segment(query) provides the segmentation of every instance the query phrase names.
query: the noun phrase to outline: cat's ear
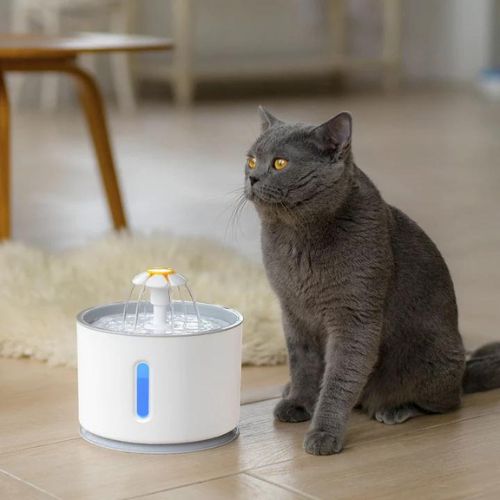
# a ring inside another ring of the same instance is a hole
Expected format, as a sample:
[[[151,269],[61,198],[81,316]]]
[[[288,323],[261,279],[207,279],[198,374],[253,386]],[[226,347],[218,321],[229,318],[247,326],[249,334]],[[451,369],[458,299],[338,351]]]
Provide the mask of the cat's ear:
[[[260,106],[258,108],[260,117],[261,119],[261,131],[263,132],[274,125],[282,123],[279,119],[274,116],[267,110],[264,107]]]
[[[349,112],[342,112],[312,130],[313,136],[315,140],[322,149],[331,150],[343,150],[350,147],[352,132],[352,118]]]

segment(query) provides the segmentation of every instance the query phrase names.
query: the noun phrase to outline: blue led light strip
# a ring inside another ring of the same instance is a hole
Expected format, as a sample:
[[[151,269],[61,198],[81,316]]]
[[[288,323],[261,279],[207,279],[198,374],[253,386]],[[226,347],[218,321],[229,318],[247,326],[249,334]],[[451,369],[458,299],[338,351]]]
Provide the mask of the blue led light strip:
[[[143,418],[147,418],[149,414],[149,372],[150,372],[148,363],[142,362],[137,364],[136,369],[136,413],[138,417]]]

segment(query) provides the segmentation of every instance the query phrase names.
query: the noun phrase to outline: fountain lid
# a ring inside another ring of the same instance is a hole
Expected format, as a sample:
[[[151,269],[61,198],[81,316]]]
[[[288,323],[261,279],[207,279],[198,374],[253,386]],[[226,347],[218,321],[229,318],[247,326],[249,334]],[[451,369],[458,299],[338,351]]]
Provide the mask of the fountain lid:
[[[219,315],[202,317],[192,293],[185,277],[169,267],[152,267],[132,277],[132,287],[127,301],[123,303],[123,307],[120,314],[112,314],[104,315],[93,323],[96,328],[111,332],[139,335],[194,335],[209,332],[220,331],[226,328],[228,322]],[[137,299],[132,300],[134,293],[138,291]]]

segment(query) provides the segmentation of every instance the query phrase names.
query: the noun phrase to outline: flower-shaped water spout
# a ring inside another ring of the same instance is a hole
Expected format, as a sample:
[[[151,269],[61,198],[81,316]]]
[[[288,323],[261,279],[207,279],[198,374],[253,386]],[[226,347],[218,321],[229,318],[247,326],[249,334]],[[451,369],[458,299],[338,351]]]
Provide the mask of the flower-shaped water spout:
[[[141,304],[145,304],[143,297],[146,289],[149,293],[149,301],[153,307],[152,317],[153,329],[159,331],[163,331],[168,328],[172,334],[175,330],[185,328],[190,308],[193,311],[199,324],[200,320],[197,306],[185,277],[169,267],[159,267],[149,269],[136,275],[132,280],[133,286],[129,297],[132,297],[135,287],[141,287],[135,310],[135,316],[133,324],[133,332],[137,328],[140,312]],[[127,328],[127,315],[129,300],[124,308],[123,319],[123,329]]]

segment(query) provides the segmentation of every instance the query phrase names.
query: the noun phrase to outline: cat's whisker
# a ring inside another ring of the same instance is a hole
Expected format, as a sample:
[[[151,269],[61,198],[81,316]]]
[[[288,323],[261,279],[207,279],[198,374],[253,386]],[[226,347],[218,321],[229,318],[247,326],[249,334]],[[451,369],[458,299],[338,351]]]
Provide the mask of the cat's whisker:
[[[248,199],[245,196],[244,192],[241,192],[236,199],[234,204],[232,208],[231,214],[227,222],[224,235],[225,240],[228,236],[229,231],[233,239],[237,237],[237,229],[239,226],[239,219]]]
[[[239,194],[243,192],[244,192],[244,187],[240,186],[238,187],[227,192],[226,191],[226,195],[231,196],[235,194]]]
[[[219,212],[218,217],[221,217],[225,215],[228,211],[232,212],[235,208],[236,205],[240,202],[241,198],[245,196],[244,192],[244,188],[238,188],[233,190],[232,189],[232,193],[227,193],[227,196],[231,198],[231,199],[225,207]]]
[[[244,196],[240,201],[236,210],[235,209],[232,225],[233,236],[237,238],[238,232],[240,228],[240,218],[243,211],[246,205],[247,201],[247,200]]]

